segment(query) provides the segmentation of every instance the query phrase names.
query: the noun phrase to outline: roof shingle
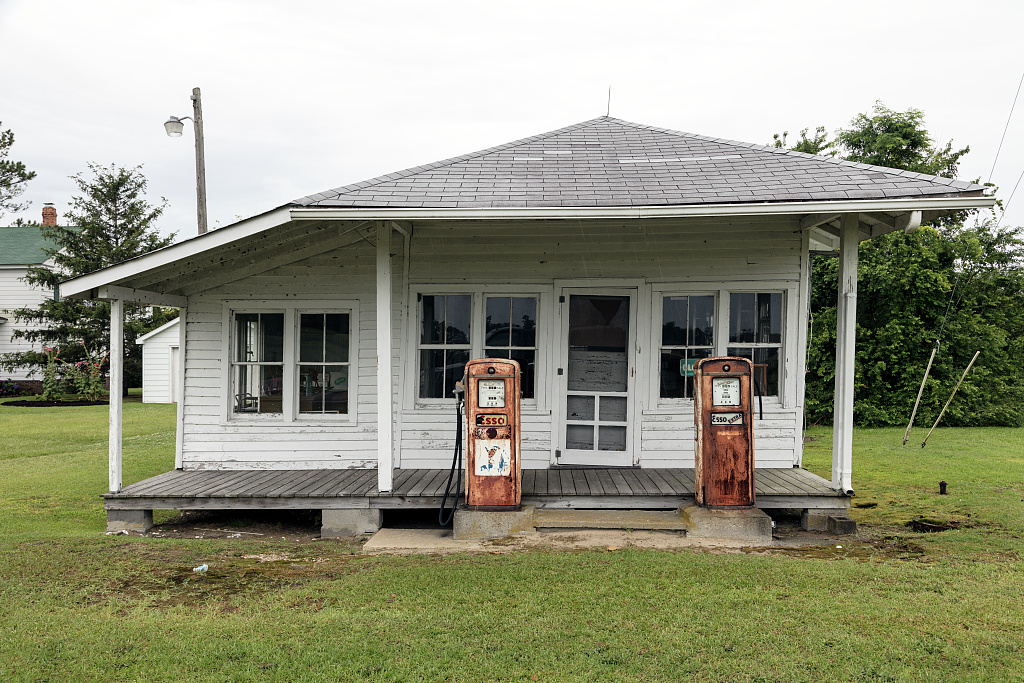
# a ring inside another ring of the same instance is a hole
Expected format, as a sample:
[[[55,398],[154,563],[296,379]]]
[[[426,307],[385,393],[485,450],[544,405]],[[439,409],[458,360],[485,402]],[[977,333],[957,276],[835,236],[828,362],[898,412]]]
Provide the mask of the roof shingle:
[[[472,153],[314,194],[297,200],[292,204],[307,207],[392,208],[489,207],[658,206],[855,199],[886,199],[980,193],[982,185],[742,142],[724,140],[637,124],[606,116]]]

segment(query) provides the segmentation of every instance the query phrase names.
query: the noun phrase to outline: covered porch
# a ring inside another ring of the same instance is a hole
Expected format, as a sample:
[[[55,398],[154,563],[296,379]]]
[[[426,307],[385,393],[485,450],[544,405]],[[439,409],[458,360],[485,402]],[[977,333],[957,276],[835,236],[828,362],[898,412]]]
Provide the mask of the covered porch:
[[[132,484],[116,492],[104,494],[108,522],[126,529],[144,530],[152,526],[153,509],[198,510],[310,509],[323,511],[325,535],[331,535],[333,520],[339,520],[350,531],[368,532],[380,527],[383,509],[439,509],[450,474],[448,469],[395,469],[393,490],[379,491],[376,469],[342,470],[276,470],[254,471],[218,470],[175,470]],[[540,510],[676,510],[694,501],[695,489],[693,468],[555,468],[522,471],[522,503]],[[850,496],[833,488],[830,482],[802,468],[758,470],[755,477],[756,505],[762,509],[803,509],[805,528],[824,528],[824,516],[842,513],[849,508]]]

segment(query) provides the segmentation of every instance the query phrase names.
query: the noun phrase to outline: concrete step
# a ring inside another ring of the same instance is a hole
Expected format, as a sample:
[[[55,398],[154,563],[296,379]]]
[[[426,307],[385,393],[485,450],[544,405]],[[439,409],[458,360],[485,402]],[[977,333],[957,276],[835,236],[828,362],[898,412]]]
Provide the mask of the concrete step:
[[[653,530],[688,530],[688,525],[678,511],[622,510],[563,510],[537,509],[534,513],[533,524],[538,529],[624,529]]]

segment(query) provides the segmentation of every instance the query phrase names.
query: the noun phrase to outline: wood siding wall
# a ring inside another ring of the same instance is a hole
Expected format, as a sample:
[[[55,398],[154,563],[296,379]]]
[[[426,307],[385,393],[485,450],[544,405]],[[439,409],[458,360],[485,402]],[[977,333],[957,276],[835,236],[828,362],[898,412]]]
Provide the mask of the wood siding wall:
[[[528,288],[544,297],[539,315],[539,357],[555,355],[559,341],[555,285],[638,287],[638,419],[642,467],[693,467],[693,405],[687,401],[670,404],[656,401],[649,382],[657,383],[658,331],[651,328],[651,314],[659,292],[777,289],[787,290],[783,397],[764,401],[764,420],[755,422],[755,449],[758,467],[792,467],[800,458],[801,397],[797,397],[797,349],[804,320],[802,238],[795,220],[742,219],[675,222],[667,221],[413,224],[409,264],[403,263],[404,237],[394,236],[394,347],[397,466],[404,468],[449,467],[454,439],[454,406],[423,405],[416,402],[416,300],[411,290],[445,293],[445,286],[468,286],[500,291],[503,286]],[[186,358],[183,460],[184,468],[326,468],[373,467],[376,462],[376,326],[373,246],[362,242],[189,296]],[[228,418],[224,301],[243,300],[341,300],[358,302],[358,396],[351,400],[356,420],[342,424],[325,421],[287,425]],[[549,381],[539,375],[537,405],[523,409],[523,468],[548,468],[558,429],[551,414],[556,400]],[[554,361],[546,357],[545,371],[554,371]]]
[[[15,329],[39,329],[40,325],[33,323],[15,321],[12,310],[25,307],[35,307],[48,298],[52,297],[52,292],[32,287],[20,279],[27,274],[27,267],[8,267],[0,266],[0,316],[8,319],[6,323],[0,323],[0,354],[32,350],[42,350],[41,344],[34,344],[23,339],[15,340],[11,338]],[[0,379],[22,380],[28,378],[28,369],[20,368],[14,371],[0,370]],[[37,371],[34,379],[39,379],[42,375]]]

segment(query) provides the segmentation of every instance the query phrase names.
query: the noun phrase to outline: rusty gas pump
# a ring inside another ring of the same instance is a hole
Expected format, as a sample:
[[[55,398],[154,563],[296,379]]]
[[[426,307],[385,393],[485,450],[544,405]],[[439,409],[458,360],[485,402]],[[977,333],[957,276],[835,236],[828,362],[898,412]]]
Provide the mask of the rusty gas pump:
[[[696,500],[699,505],[707,507],[752,507],[755,503],[753,416],[752,406],[754,377],[752,361],[739,357],[718,357],[698,360],[694,368],[694,403],[696,432],[695,465]]]
[[[503,511],[521,509],[520,417],[521,371],[517,361],[505,359],[484,358],[470,361],[466,366],[465,376],[467,441],[466,448],[466,504],[468,509]]]

